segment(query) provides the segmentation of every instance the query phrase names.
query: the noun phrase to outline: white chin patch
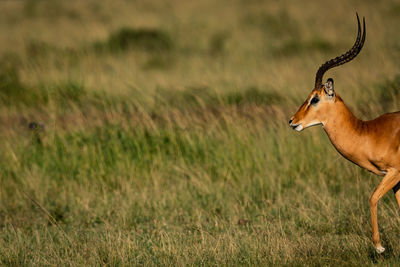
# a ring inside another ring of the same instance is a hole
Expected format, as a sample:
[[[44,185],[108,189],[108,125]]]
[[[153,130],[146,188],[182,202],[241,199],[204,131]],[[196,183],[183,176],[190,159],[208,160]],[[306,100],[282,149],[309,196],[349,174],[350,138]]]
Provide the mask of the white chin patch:
[[[303,130],[303,127],[300,123],[295,129],[295,130],[300,132],[301,131]]]

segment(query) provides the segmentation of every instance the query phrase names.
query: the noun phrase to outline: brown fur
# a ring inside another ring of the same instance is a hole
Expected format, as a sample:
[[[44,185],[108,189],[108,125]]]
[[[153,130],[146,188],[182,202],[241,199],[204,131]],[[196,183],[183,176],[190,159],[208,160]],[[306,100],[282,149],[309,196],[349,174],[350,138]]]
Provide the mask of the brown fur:
[[[290,123],[293,128],[301,127],[300,131],[310,126],[310,124],[321,123],[331,142],[340,154],[352,162],[380,176],[384,176],[381,182],[371,196],[370,203],[372,222],[373,241],[376,248],[379,253],[385,251],[380,242],[377,219],[377,204],[380,198],[396,185],[400,180],[400,112],[385,114],[375,119],[368,121],[362,121],[355,117],[337,94],[332,97],[327,96],[323,86],[320,90],[313,90],[305,102],[291,119]],[[309,100],[317,94],[320,100],[316,105],[310,105]],[[400,208],[400,190],[394,193]]]

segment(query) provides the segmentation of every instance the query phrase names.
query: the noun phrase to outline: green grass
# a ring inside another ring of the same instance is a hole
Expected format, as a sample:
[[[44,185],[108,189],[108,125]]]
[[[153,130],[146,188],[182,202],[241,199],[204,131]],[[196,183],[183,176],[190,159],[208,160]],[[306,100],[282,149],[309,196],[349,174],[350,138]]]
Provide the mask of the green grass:
[[[395,266],[400,264],[400,245],[399,208],[391,192],[380,201],[378,220],[383,244],[387,250],[383,255],[377,255],[372,245],[368,198],[381,179],[344,160],[335,150],[320,126],[298,133],[286,124],[313,86],[315,72],[320,63],[350,48],[355,36],[355,10],[367,18],[367,38],[365,48],[353,62],[329,72],[327,76],[335,78],[336,90],[359,118],[370,119],[381,113],[397,110],[399,105],[400,38],[394,26],[400,18],[390,7],[399,9],[397,3],[342,2],[338,4],[313,2],[205,1],[174,1],[170,4],[153,1],[23,1],[2,3],[0,61],[0,265],[5,266],[279,266]]]

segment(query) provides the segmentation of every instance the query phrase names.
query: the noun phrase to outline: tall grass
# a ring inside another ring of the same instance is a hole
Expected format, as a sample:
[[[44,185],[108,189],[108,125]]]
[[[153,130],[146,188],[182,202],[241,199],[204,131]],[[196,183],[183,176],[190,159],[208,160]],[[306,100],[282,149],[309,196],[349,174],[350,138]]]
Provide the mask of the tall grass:
[[[373,3],[357,1],[334,3],[284,1],[280,2],[238,1],[174,1],[170,4],[157,1],[32,1],[2,2],[0,64],[0,264],[6,266],[32,265],[43,266],[88,266],[94,265],[127,266],[140,265],[311,266],[331,265],[344,266],[399,265],[399,208],[390,192],[379,204],[379,226],[386,252],[380,257],[372,247],[368,198],[380,179],[346,161],[333,148],[323,130],[317,127],[296,134],[287,125],[288,119],[310,91],[316,69],[324,61],[344,51],[352,44],[355,33],[355,10],[367,17],[367,41],[364,49],[354,62],[329,72],[336,82],[336,90],[360,118],[370,119],[381,113],[397,110],[399,101],[399,38],[396,32],[400,17],[392,10],[399,7],[395,2]]]

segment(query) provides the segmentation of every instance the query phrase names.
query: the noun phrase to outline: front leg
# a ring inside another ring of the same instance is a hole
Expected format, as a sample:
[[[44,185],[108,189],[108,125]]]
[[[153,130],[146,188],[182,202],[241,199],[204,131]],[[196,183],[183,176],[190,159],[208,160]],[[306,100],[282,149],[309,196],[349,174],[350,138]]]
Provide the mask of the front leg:
[[[372,237],[375,248],[378,253],[382,253],[385,249],[382,246],[380,241],[377,218],[377,205],[379,200],[391,189],[398,183],[400,182],[400,178],[399,171],[395,169],[390,169],[384,177],[381,182],[376,188],[372,194],[370,198],[370,204],[372,224]],[[397,193],[396,196],[397,199]]]

